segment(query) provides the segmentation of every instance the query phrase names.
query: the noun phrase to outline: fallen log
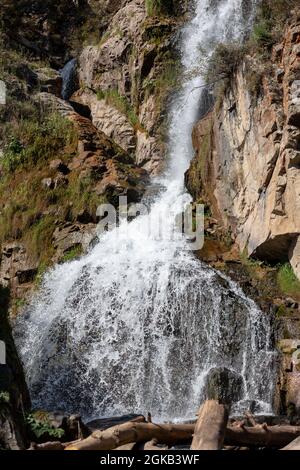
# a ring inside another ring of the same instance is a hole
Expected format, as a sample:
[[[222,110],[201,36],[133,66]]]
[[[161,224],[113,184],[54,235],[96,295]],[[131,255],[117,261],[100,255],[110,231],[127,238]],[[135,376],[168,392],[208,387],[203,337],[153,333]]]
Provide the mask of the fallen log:
[[[52,442],[47,442],[39,444],[33,443],[31,443],[31,445],[29,449],[28,450],[52,450],[64,450],[65,447],[64,444],[59,441],[54,441]]]
[[[103,431],[96,431],[89,437],[79,442],[66,447],[65,450],[112,450],[123,445],[134,442],[139,443],[151,441],[153,439],[157,439],[157,441],[172,445],[178,442],[185,442],[193,437],[194,425],[184,424],[159,424],[132,422],[128,422],[121,425],[110,428]]]
[[[228,426],[226,430],[225,439],[225,445],[244,447],[273,447],[279,449],[287,445],[300,436],[300,426],[278,425],[274,426],[260,425],[253,427]]]
[[[192,450],[218,450],[222,449],[228,420],[228,407],[215,400],[207,400],[200,408],[191,447]]]
[[[280,450],[289,451],[293,451],[300,450],[300,437],[297,438],[285,447]]]

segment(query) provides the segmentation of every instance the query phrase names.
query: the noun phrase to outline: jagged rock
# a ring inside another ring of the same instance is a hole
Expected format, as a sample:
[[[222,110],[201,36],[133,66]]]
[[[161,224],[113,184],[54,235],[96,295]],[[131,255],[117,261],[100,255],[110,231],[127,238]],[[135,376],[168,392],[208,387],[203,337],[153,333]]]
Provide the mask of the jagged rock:
[[[67,223],[64,225],[56,228],[53,235],[53,244],[55,248],[56,252],[55,259],[58,260],[63,258],[65,254],[66,254],[72,250],[75,249],[81,252],[86,251],[92,242],[96,235],[96,228],[95,224],[75,224]]]
[[[162,105],[168,88],[167,83],[163,85],[158,85],[160,77],[164,69],[167,54],[172,50],[172,33],[176,24],[174,18],[151,18],[147,16],[144,0],[128,0],[117,9],[112,7],[113,15],[104,36],[98,45],[84,47],[79,59],[79,79],[82,88],[70,99],[90,107],[92,120],[96,127],[111,137],[125,150],[134,154],[136,163],[143,166],[149,173],[156,174],[163,168],[164,148],[161,137],[162,131],[161,127],[164,110]],[[105,99],[106,92],[114,92],[115,101]],[[103,99],[97,100],[96,91],[98,96]]]
[[[18,297],[18,290],[20,286],[30,284],[32,283],[37,273],[38,267],[38,263],[36,263],[28,257],[26,250],[23,244],[15,242],[3,244],[2,248],[0,270],[0,283],[4,286],[10,286],[15,296]]]
[[[257,98],[250,93],[247,78],[247,70],[260,68],[259,60],[247,57],[236,73],[229,88],[226,92],[220,109],[208,115],[195,126],[193,139],[196,155],[186,176],[186,184],[195,199],[201,197],[209,204],[214,214],[223,226],[230,229],[241,252],[245,249],[249,255],[271,262],[285,262],[290,260],[296,274],[300,279],[300,218],[294,215],[299,213],[300,175],[300,132],[300,81],[298,76],[300,69],[299,41],[300,37],[300,25],[292,23],[285,32],[283,43],[274,48],[273,55],[274,77],[271,73],[264,77],[263,93]],[[276,80],[276,71],[281,68],[280,81]]]
[[[99,100],[95,94],[89,91],[90,92],[81,92],[77,98],[80,102],[82,104],[89,107],[91,114],[93,123],[97,129],[105,133],[109,137],[111,138],[127,152],[131,152],[135,149],[136,141],[135,131],[132,125],[128,120],[128,118],[114,107],[107,103],[105,99]],[[72,101],[76,100],[76,96],[73,95]]]
[[[51,93],[59,97],[61,96],[62,84],[62,79],[60,75],[56,70],[47,68],[36,69],[35,71],[37,78],[37,84],[39,87],[41,92]]]
[[[22,63],[17,65],[16,71],[16,75],[27,82],[29,89],[38,88],[40,92],[44,92],[51,93],[57,96],[61,95],[62,84],[62,80],[60,74],[56,70],[49,68],[44,68],[32,70],[26,63]]]

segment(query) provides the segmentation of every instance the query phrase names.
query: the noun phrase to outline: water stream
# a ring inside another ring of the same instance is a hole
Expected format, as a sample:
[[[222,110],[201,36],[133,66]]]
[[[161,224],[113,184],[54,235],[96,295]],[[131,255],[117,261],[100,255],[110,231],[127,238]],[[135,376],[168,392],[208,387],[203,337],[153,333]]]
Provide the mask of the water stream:
[[[24,364],[34,406],[49,410],[60,409],[79,412],[87,418],[150,411],[156,419],[185,419],[194,416],[202,399],[206,375],[213,367],[225,367],[241,375],[244,384],[243,394],[235,405],[236,411],[248,407],[250,401],[255,402],[257,412],[271,413],[274,378],[270,320],[235,284],[196,259],[188,247],[185,237],[179,236],[171,242],[169,236],[174,227],[174,215],[181,212],[190,199],[184,188],[184,173],[192,156],[191,133],[198,116],[203,80],[194,70],[199,58],[200,47],[212,52],[217,42],[240,39],[250,26],[255,2],[245,10],[245,2],[241,0],[197,0],[194,18],[181,30],[181,58],[185,79],[173,102],[169,116],[169,169],[159,180],[162,190],[152,206],[150,215],[143,215],[102,236],[98,244],[86,255],[79,260],[57,266],[46,275],[40,290],[17,323],[15,330],[16,339]],[[164,215],[164,235],[160,238],[146,230],[150,219],[152,226],[159,225],[162,207],[170,208]]]

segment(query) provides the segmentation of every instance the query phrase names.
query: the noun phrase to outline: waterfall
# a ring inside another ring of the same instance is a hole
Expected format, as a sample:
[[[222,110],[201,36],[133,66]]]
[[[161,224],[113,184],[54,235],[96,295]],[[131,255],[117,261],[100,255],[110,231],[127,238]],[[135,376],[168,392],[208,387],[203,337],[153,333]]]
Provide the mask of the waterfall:
[[[182,30],[181,55],[185,79],[171,106],[169,122],[169,168],[159,180],[161,191],[152,205],[151,212],[102,235],[98,244],[79,260],[59,265],[46,274],[40,290],[22,316],[16,321],[15,336],[25,368],[34,406],[49,410],[60,409],[79,412],[86,418],[150,411],[155,418],[163,420],[185,419],[194,416],[204,396],[205,381],[208,373],[213,367],[225,367],[241,376],[244,384],[242,395],[235,405],[235,411],[243,410],[253,401],[257,412],[271,413],[274,377],[272,368],[274,353],[272,348],[270,319],[231,281],[195,258],[182,234],[171,241],[168,236],[173,230],[175,215],[181,212],[190,199],[184,188],[183,177],[193,153],[191,143],[192,128],[197,119],[203,79],[194,73],[199,57],[200,46],[212,52],[217,42],[239,39],[251,23],[251,14],[245,17],[244,0],[198,0],[194,17]],[[159,225],[162,207],[169,207],[164,216],[164,237],[149,234],[147,228],[150,218],[152,225]]]
[[[64,100],[68,100],[74,92],[75,92],[78,85],[77,68],[77,60],[75,59],[70,59],[60,71],[60,73],[62,80],[62,97]]]

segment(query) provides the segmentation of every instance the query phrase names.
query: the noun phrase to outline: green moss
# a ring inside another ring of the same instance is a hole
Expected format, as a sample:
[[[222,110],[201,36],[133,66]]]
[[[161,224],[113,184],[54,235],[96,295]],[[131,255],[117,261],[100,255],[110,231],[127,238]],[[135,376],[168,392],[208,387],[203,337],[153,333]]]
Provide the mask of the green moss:
[[[278,275],[277,278],[279,287],[282,293],[286,295],[292,295],[299,296],[300,294],[300,282],[297,278],[289,262],[285,264],[280,266],[278,271]]]

